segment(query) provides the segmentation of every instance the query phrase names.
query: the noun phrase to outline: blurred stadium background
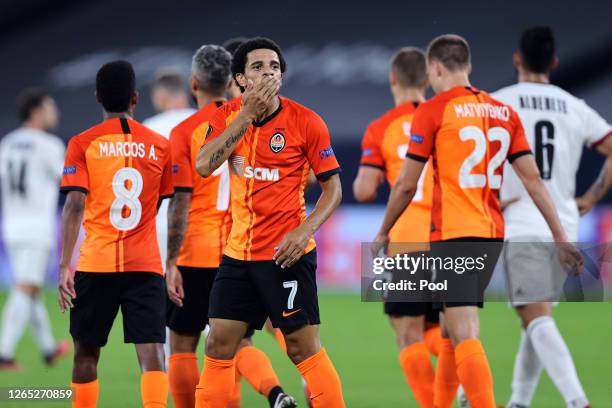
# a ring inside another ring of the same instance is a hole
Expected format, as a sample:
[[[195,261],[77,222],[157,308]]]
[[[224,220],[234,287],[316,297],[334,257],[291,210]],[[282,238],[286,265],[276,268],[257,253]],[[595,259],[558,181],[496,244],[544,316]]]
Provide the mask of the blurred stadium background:
[[[101,111],[93,96],[95,71],[106,61],[123,57],[134,64],[141,97],[135,119],[142,120],[155,114],[149,100],[149,85],[159,67],[177,67],[187,80],[192,52],[203,43],[219,44],[232,37],[263,35],[276,40],[283,48],[289,65],[282,93],[314,109],[328,122],[335,150],[343,169],[344,204],[318,234],[320,286],[327,292],[323,297],[323,338],[331,353],[338,353],[338,368],[343,378],[349,407],[415,406],[398,367],[393,339],[378,304],[359,304],[360,242],[371,240],[380,221],[387,195],[381,193],[376,205],[357,206],[350,188],[358,167],[361,137],[368,122],[393,106],[387,83],[388,61],[395,49],[407,45],[425,46],[432,37],[449,31],[461,34],[470,42],[473,54],[473,84],[491,92],[516,80],[511,58],[522,29],[533,24],[550,24],[556,31],[561,64],[552,81],[579,96],[612,123],[612,2],[602,0],[567,4],[558,1],[518,2],[394,2],[382,0],[369,4],[314,1],[252,2],[211,2],[180,0],[162,5],[150,1],[88,0],[5,0],[0,3],[0,59],[2,63],[2,86],[0,90],[0,135],[18,126],[14,105],[15,95],[25,86],[42,85],[50,90],[61,110],[60,126],[55,133],[65,139],[101,120]],[[612,387],[606,367],[612,366],[612,357],[593,353],[612,342],[612,323],[609,304],[565,304],[559,308],[559,324],[565,332],[593,406],[612,406]],[[491,359],[500,403],[509,395],[511,367],[517,343],[517,321],[508,307],[497,303],[483,311],[483,334]],[[103,356],[101,406],[133,406],[138,403],[136,361],[131,348],[123,346],[117,329]],[[69,382],[70,362],[64,361],[56,371],[44,371],[30,338],[19,347],[18,359],[26,366],[23,374],[0,374],[0,385],[61,385]],[[581,224],[581,241],[608,243],[612,237],[612,202],[609,197]],[[271,354],[291,392],[300,393],[298,379],[267,336],[261,335],[262,346]],[[594,180],[604,159],[586,150],[578,177],[578,195]],[[548,381],[542,384],[534,407],[557,407],[563,404]],[[52,289],[47,296],[58,337],[67,337],[67,317],[57,313]],[[0,289],[11,282],[10,266],[2,249],[0,253]],[[48,280],[51,289],[55,284],[57,259],[51,259]],[[249,392],[244,407],[264,403]],[[133,394],[133,401],[113,400],[110,395]],[[604,280],[612,286],[612,271],[604,271]],[[312,204],[317,191],[308,194]]]

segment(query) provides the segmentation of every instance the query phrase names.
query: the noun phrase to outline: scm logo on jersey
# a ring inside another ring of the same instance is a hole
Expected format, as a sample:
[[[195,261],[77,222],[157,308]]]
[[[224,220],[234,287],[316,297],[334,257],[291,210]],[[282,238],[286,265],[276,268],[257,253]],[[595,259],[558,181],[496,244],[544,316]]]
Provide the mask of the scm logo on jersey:
[[[274,134],[273,134],[269,142],[270,149],[275,153],[278,153],[284,148],[285,144],[285,138],[283,134],[279,132],[278,132]]]
[[[244,177],[249,178],[253,178],[259,181],[271,181],[275,182],[279,180],[280,176],[279,169],[274,169],[246,166],[244,169]]]

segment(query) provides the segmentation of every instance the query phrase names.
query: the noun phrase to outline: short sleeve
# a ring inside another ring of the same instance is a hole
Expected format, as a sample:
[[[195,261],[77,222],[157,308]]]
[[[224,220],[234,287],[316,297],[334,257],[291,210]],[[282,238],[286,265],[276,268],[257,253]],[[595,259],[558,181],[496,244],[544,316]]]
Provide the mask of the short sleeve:
[[[583,136],[584,144],[594,149],[608,137],[612,135],[612,126],[592,108],[585,103],[581,101],[583,106],[582,122],[584,131]]]
[[[174,195],[174,187],[172,170],[172,153],[170,144],[168,144],[168,153],[165,158],[165,162],[162,174],[160,186],[160,199],[171,197]]]
[[[366,130],[363,137],[361,146],[362,152],[360,161],[360,165],[375,167],[384,170],[385,164],[381,149],[381,144],[382,136],[376,134],[376,126],[370,123]]]
[[[66,193],[70,191],[80,191],[84,193],[88,193],[89,187],[89,177],[84,148],[76,137],[75,137],[70,140],[66,153],[62,175],[60,190],[61,192]]]
[[[307,159],[317,178],[323,180],[335,174],[340,173],[341,170],[332,147],[331,142],[330,135],[327,127],[323,120],[317,114],[313,114],[307,120],[305,124],[305,143],[306,141],[305,151]]]
[[[518,158],[525,155],[532,153],[530,146],[527,140],[523,126],[521,121],[518,115],[514,110],[510,108],[511,114],[511,119],[513,126],[513,133],[511,134],[510,145],[508,151],[507,159],[511,163]]]
[[[206,135],[204,144],[205,144],[213,140],[221,134],[227,127],[227,117],[230,112],[230,104],[224,104],[215,111],[210,120]]]
[[[190,192],[193,187],[193,177],[191,151],[191,138],[188,131],[179,126],[174,128],[171,132],[170,136],[170,140],[172,152],[172,175],[174,187],[176,191],[183,191]]]
[[[408,151],[406,156],[415,160],[423,162],[427,162],[429,158],[432,154],[435,143],[435,139],[438,128],[437,121],[432,110],[432,105],[428,104],[424,104],[419,106],[415,112],[411,126],[411,133]]]

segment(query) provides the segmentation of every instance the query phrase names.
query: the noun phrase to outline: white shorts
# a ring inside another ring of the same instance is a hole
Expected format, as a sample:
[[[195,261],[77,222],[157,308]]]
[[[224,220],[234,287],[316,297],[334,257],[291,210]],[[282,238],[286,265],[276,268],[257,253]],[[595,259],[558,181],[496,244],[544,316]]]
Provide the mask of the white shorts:
[[[505,241],[503,258],[509,298],[512,306],[517,307],[540,302],[555,302],[560,298],[567,275],[557,256],[555,243],[543,241],[533,238],[522,239],[521,242]]]
[[[39,287],[43,286],[47,274],[50,252],[49,246],[37,246],[25,244],[13,244],[7,243],[7,250],[13,270],[14,282],[28,284]]]

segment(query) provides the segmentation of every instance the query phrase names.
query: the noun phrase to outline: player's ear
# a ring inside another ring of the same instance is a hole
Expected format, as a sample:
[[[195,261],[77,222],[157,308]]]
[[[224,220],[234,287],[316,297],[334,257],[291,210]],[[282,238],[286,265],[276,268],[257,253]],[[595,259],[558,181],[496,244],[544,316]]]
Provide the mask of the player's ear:
[[[555,69],[559,66],[560,62],[559,58],[555,56],[553,59],[551,66],[551,70],[554,69]]]
[[[94,94],[97,102],[101,104],[101,102],[98,94],[97,91],[94,91]]]
[[[515,51],[517,52],[514,52],[512,57],[513,63],[514,66],[518,68],[518,67],[522,65],[522,57],[520,53],[521,52]]]
[[[190,78],[190,88],[193,95],[199,91],[199,83],[197,79],[192,75]]]
[[[389,83],[391,87],[395,86],[396,84],[396,77],[395,73],[393,69],[392,68],[389,72]]]
[[[240,87],[246,88],[247,84],[247,80],[244,74],[242,73],[238,73],[235,75],[235,79],[238,83]]]
[[[136,90],[135,90],[132,95],[131,100],[131,105],[134,106],[138,104],[139,96],[139,92]]]

